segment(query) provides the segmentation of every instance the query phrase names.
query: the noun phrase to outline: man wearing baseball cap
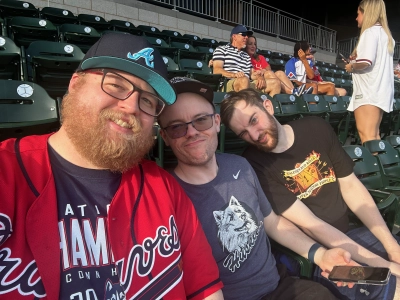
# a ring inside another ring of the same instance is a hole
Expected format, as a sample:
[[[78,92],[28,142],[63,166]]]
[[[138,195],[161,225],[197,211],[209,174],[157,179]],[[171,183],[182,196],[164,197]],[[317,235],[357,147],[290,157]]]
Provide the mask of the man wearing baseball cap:
[[[176,99],[175,91],[167,79],[167,71],[161,55],[142,37],[119,33],[110,33],[103,36],[86,54],[78,69],[71,78],[67,95],[63,98],[61,112],[61,128],[53,134],[12,139],[0,143],[0,230],[0,264],[1,268],[0,299],[210,299],[222,299],[218,268],[213,259],[210,247],[202,230],[191,202],[174,179],[154,163],[143,159],[153,145],[152,127],[155,119],[167,105],[173,104]]]
[[[214,258],[218,264],[221,279],[224,284],[223,292],[225,299],[266,299],[270,300],[287,299],[296,300],[337,299],[325,287],[313,281],[296,279],[288,276],[284,266],[277,266],[270,249],[270,244],[267,234],[278,242],[315,262],[328,273],[334,265],[353,265],[349,253],[339,248],[328,250],[316,243],[290,222],[274,213],[269,202],[263,192],[254,171],[245,159],[237,155],[222,153],[215,154],[218,143],[218,133],[220,129],[220,115],[216,114],[213,102],[213,92],[210,87],[196,80],[176,76],[171,81],[177,93],[177,100],[175,104],[167,107],[159,117],[158,121],[162,129],[161,134],[166,144],[171,147],[178,160],[177,167],[170,172],[178,181],[192,201],[213,251]]]
[[[239,25],[232,29],[231,34],[230,43],[216,48],[213,53],[213,74],[220,74],[230,80],[226,84],[226,90],[223,86],[224,91],[239,91],[250,87],[271,95],[272,96],[280,92],[281,88],[280,82],[278,79],[274,80],[269,80],[268,85],[261,71],[255,71],[252,65],[250,56],[243,50],[246,46],[247,38],[254,33],[242,25]]]

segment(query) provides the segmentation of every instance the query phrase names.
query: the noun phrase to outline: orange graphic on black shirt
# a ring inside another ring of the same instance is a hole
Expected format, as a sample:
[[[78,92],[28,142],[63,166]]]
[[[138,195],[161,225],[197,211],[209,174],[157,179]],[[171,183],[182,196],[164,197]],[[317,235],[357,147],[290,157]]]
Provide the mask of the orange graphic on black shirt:
[[[320,158],[320,154],[313,151],[305,160],[303,163],[297,163],[294,170],[284,170],[284,176],[287,182],[285,185],[290,191],[297,195],[297,199],[299,200],[307,198],[311,196],[316,196],[323,185],[336,181],[335,173],[332,168],[328,167],[326,162],[321,162]]]

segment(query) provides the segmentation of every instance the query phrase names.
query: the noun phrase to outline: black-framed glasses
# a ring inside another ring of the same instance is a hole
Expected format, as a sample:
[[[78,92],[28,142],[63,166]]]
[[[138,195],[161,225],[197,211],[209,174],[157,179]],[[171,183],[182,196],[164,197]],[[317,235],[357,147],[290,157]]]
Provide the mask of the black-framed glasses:
[[[248,36],[248,34],[246,33],[238,33],[238,34],[243,36],[244,37]]]
[[[197,118],[191,121],[184,123],[177,123],[163,128],[171,139],[176,139],[185,136],[187,133],[189,123],[190,124],[198,131],[203,131],[207,130],[211,128],[213,124],[213,116],[216,114],[212,114],[204,115]]]
[[[146,91],[144,91],[136,86],[126,78],[119,74],[105,69],[95,71],[97,70],[91,70],[83,71],[87,73],[103,74],[101,85],[102,90],[107,94],[117,99],[121,100],[125,100],[128,98],[136,91],[139,93],[139,106],[140,110],[149,115],[156,117],[160,115],[165,106],[164,101],[158,96]]]

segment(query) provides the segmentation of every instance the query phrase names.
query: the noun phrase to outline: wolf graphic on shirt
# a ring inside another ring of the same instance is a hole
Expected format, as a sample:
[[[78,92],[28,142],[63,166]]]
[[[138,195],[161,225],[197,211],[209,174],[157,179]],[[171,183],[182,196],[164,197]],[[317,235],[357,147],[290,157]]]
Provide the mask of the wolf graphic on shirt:
[[[247,211],[245,208],[234,196],[232,196],[227,207],[223,210],[213,212],[216,223],[218,227],[218,238],[224,251],[228,251],[229,253],[225,259],[223,265],[233,272],[240,267],[241,263],[246,260],[256,241],[262,226],[262,221],[258,227],[256,218],[254,212],[246,205]]]
[[[126,299],[125,294],[121,285],[120,284],[120,283],[113,284],[111,281],[112,280],[107,279],[106,283],[105,292],[105,300],[122,300]]]

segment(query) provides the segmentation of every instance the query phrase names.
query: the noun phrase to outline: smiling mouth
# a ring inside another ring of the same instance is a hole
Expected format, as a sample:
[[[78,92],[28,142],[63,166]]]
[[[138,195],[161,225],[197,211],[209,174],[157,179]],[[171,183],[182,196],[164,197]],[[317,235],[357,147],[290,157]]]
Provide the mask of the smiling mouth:
[[[131,129],[132,129],[132,125],[120,119],[116,119],[118,120],[110,120],[119,126],[124,128]]]

